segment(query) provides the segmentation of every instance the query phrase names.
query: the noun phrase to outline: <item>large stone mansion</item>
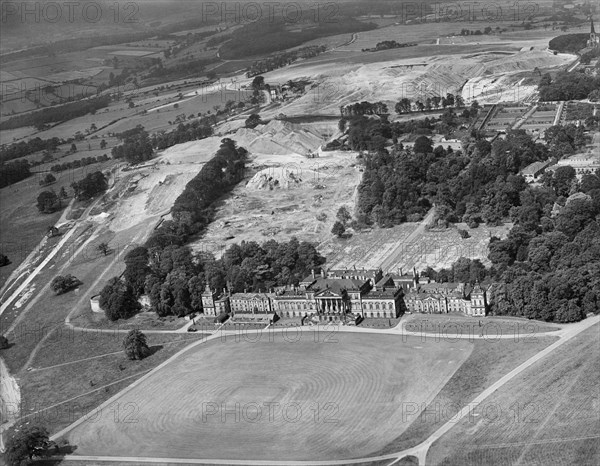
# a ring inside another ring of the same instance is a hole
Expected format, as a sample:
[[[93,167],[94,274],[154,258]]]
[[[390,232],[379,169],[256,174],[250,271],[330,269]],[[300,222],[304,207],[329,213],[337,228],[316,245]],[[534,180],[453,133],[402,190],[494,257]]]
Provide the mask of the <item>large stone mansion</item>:
[[[411,275],[391,273],[384,274],[381,269],[322,270],[318,275],[314,271],[295,287],[282,287],[273,292],[220,294],[206,288],[202,300],[205,315],[218,315],[222,313],[230,313],[238,320],[267,320],[274,314],[283,317],[316,317],[319,321],[334,322],[351,320],[360,316],[364,318],[396,318],[406,312],[435,313],[457,312],[477,316],[485,316],[488,303],[488,291],[478,284],[472,285],[461,283],[420,283],[415,269]]]

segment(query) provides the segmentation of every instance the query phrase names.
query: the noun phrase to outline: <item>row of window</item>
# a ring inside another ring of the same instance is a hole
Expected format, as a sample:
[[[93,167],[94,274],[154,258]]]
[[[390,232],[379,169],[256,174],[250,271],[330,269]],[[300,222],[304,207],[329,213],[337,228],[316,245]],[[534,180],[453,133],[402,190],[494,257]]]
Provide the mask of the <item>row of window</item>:
[[[376,318],[395,318],[394,312],[388,312],[365,312],[365,317]],[[284,316],[289,317],[302,317],[306,314],[304,312],[294,311],[288,311],[283,313]]]
[[[314,309],[313,303],[299,303],[279,302],[279,309],[288,310],[301,310]],[[386,303],[371,303],[365,303],[365,309],[374,310],[386,310]],[[394,309],[394,303],[390,301],[387,305],[387,309],[391,311],[395,310]]]

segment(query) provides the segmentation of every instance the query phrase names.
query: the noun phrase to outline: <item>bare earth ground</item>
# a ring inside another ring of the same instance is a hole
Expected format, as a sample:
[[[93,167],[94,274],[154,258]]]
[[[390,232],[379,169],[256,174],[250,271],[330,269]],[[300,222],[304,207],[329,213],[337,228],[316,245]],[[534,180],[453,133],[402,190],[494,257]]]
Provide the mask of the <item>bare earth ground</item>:
[[[288,170],[299,181],[290,183],[288,188],[276,187],[272,190],[267,187],[248,187],[245,182],[238,185],[229,198],[225,199],[217,211],[215,221],[209,226],[201,239],[192,244],[193,249],[211,252],[218,256],[231,244],[245,240],[263,242],[273,238],[279,241],[286,241],[295,235],[298,239],[317,243],[332,235],[330,231],[335,219],[335,215],[340,206],[345,205],[351,209],[354,204],[355,190],[359,183],[361,174],[356,167],[352,167],[357,161],[352,153],[328,153],[324,157],[310,159],[297,155],[271,155],[257,154],[252,156],[252,173],[262,170],[267,177],[282,175],[280,170]],[[324,216],[322,220],[317,220],[317,216]]]
[[[258,343],[230,338],[226,343],[218,340],[193,348],[120,397],[118,403],[134,402],[139,409],[136,423],[117,423],[105,418],[93,424],[85,422],[66,435],[72,445],[77,445],[76,455],[107,455],[195,458],[200,457],[251,459],[334,459],[361,456],[381,448],[409,425],[403,421],[402,402],[406,400],[430,401],[469,355],[472,345],[468,343],[422,345],[418,339],[409,338],[404,341],[394,336],[335,333],[331,341],[314,341],[312,333],[303,333],[298,342],[291,342],[297,337],[276,332],[271,341],[264,338]],[[240,417],[223,412],[202,418],[202,411],[214,406],[235,410],[235,403],[240,403]],[[281,410],[274,409],[271,421],[263,403],[281,403]],[[258,421],[256,405],[262,407],[262,417]],[[380,348],[386,348],[388,353],[384,359]]]
[[[418,231],[420,223],[405,223],[388,229],[374,228],[371,232],[355,233],[350,239],[333,239],[321,246],[320,252],[328,258],[328,263],[331,268],[349,268],[355,267],[374,268],[384,266],[384,271],[398,272],[400,268],[405,273],[409,273],[415,266],[418,272],[429,266],[436,268],[450,267],[459,257],[478,258],[484,263],[489,265],[487,245],[491,236],[505,237],[512,225],[508,224],[498,227],[490,227],[483,225],[476,229],[470,229],[464,224],[455,225],[462,229],[467,229],[471,237],[466,239],[461,239],[456,227],[442,230],[427,230],[423,228]]]
[[[438,465],[494,465],[498,464],[529,465],[561,465],[566,464],[595,465],[600,462],[599,436],[600,424],[600,349],[599,328],[596,324],[560,348],[553,357],[539,362],[525,373],[510,382],[493,395],[489,402],[493,406],[486,415],[473,419],[465,418],[431,447],[427,458],[427,464]]]
[[[374,53],[341,52],[337,54],[329,54],[265,74],[267,82],[284,82],[302,77],[316,80],[316,85],[306,95],[273,111],[273,115],[282,112],[287,115],[316,114],[327,115],[339,113],[339,106],[360,101],[384,101],[391,110],[400,98],[407,97],[413,100],[433,95],[444,95],[449,92],[455,93],[464,86],[463,96],[468,103],[472,98],[481,101],[514,100],[515,92],[507,92],[507,86],[514,88],[519,85],[520,77],[511,80],[510,76],[495,84],[503,74],[566,65],[575,59],[574,55],[564,54],[555,55],[543,50],[521,52],[510,43],[499,44],[465,45],[423,45]],[[524,98],[534,90],[521,86],[519,98]],[[495,54],[499,51],[511,51],[513,55]],[[487,81],[482,84],[477,82],[483,75]]]

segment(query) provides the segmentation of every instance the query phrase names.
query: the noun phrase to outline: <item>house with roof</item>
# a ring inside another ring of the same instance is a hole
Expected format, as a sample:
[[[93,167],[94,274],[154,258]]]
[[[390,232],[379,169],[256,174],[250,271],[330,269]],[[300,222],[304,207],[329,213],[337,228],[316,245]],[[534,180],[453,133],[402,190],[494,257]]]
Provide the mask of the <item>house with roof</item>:
[[[211,290],[207,282],[204,292],[201,294],[202,306],[204,315],[217,316],[221,314],[230,314],[229,297],[224,289],[222,294],[215,290]]]
[[[404,297],[406,307],[410,312],[423,313],[445,313],[456,312],[476,316],[485,316],[488,305],[486,295],[486,291],[478,282],[473,286],[463,283],[426,283],[418,285],[407,292]]]
[[[322,321],[335,322],[344,321],[351,316],[396,318],[403,312],[402,289],[395,286],[390,276],[384,276],[381,269],[361,270],[332,270],[327,273],[323,270],[319,276],[313,273],[301,281],[298,288],[278,292],[273,298],[273,310],[281,316],[292,317],[302,317],[306,315],[315,315]]]
[[[541,174],[543,174],[546,168],[551,165],[552,161],[548,160],[546,161],[541,161],[535,162],[531,164],[526,167],[521,171],[521,175],[525,178],[526,182],[531,183],[536,182]]]

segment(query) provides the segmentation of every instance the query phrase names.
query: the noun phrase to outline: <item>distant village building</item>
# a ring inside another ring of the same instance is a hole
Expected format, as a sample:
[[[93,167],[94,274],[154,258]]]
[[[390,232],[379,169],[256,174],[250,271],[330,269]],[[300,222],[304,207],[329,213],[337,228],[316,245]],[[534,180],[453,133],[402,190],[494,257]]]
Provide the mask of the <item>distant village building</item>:
[[[593,174],[598,169],[600,169],[600,155],[596,154],[578,154],[567,158],[559,160],[555,165],[548,167],[548,170],[555,171],[558,167],[570,166],[575,169],[576,175],[580,178],[586,174]]]
[[[521,173],[525,179],[528,183],[532,183],[537,181],[539,176],[544,173],[545,169],[550,165],[551,165],[551,161],[539,161],[531,164],[524,168]]]
[[[600,46],[600,37],[596,34],[594,26],[593,20],[590,16],[590,36],[587,42],[587,47],[593,48],[598,47]]]

